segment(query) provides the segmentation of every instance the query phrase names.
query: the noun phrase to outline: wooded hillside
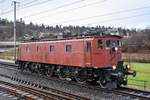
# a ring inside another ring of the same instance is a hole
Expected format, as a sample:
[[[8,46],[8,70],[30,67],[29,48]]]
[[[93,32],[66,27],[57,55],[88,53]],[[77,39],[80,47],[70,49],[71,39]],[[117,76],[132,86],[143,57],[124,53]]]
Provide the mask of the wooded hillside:
[[[42,25],[33,24],[32,22],[29,24],[25,24],[25,22],[21,19],[19,20],[17,20],[17,26],[16,24],[17,34],[17,39],[18,41],[22,41],[25,39],[48,39],[57,38],[58,35],[62,35],[62,38],[65,38],[71,36],[80,36],[84,34],[94,34],[92,33],[99,35],[100,33],[105,34],[111,33],[111,32],[124,37],[123,46],[123,52],[149,52],[150,50],[150,29],[139,30],[133,29],[116,28],[112,27],[98,26],[94,27],[76,26],[64,26],[58,25],[54,26],[50,26],[42,24]],[[0,17],[0,41],[12,41],[13,39],[13,22],[6,19],[1,19]]]

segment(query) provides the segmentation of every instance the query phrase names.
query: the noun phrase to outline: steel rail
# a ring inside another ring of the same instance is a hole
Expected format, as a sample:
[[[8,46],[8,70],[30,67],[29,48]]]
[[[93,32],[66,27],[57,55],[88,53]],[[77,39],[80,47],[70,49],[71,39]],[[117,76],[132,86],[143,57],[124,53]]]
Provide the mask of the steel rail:
[[[30,94],[29,96],[29,94],[22,91],[20,91],[15,88],[13,88],[7,85],[1,84],[0,86],[0,90],[3,91],[7,92],[8,94],[13,95],[17,97],[19,97],[19,99],[31,100],[35,100],[35,96],[34,96]],[[25,96],[25,94],[26,94],[26,95]]]
[[[15,88],[15,89],[15,90],[11,88],[12,89],[5,88],[6,91],[7,89],[7,91],[12,93],[16,93],[17,95],[18,97],[18,95],[21,96],[21,94],[18,94],[14,91],[16,91],[16,89],[20,89],[18,90],[24,91],[31,94],[39,97],[44,98],[44,100],[88,100],[90,99],[83,97],[80,97],[80,99],[78,95],[78,99],[76,97],[74,98],[73,96],[69,96],[73,94],[68,94],[68,96],[64,95],[62,95],[66,93],[60,94],[59,93],[52,91],[44,90],[37,88],[29,86],[22,85],[20,84],[18,85],[2,81],[0,81],[0,84],[3,84],[3,85]],[[0,86],[0,88],[2,88],[1,85]],[[33,97],[32,99],[34,100]],[[56,89],[55,91],[57,91]],[[27,98],[26,96],[25,98]],[[27,100],[29,100],[28,98]]]
[[[118,94],[125,95],[136,98],[139,98],[141,100],[150,100],[150,91],[147,91],[135,89],[126,87],[122,87],[116,90],[113,90],[113,92]]]

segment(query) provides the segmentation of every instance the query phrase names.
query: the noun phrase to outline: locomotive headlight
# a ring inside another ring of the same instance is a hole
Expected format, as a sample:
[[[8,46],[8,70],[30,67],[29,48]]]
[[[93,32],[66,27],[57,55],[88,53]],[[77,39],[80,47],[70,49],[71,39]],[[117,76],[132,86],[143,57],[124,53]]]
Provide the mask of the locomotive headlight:
[[[116,65],[114,65],[112,67],[114,71],[116,69]]]
[[[130,65],[128,63],[127,68],[130,69]]]
[[[118,51],[118,47],[115,47],[115,51]]]

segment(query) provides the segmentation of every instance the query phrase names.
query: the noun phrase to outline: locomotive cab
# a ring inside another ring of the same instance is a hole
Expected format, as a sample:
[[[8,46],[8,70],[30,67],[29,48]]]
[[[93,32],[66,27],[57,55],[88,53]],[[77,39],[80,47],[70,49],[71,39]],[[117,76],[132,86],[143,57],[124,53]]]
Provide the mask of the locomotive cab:
[[[99,37],[94,39],[92,54],[92,60],[93,66],[97,67],[98,68],[106,68],[110,67],[110,69],[113,65],[117,65],[118,61],[122,60],[121,59],[121,45],[122,45],[121,41],[121,37],[119,36],[114,36],[110,35],[112,36],[105,36]]]
[[[116,36],[109,38],[105,38],[105,43],[106,57],[108,60],[109,61],[108,64],[109,65],[113,68],[115,68],[112,66],[116,66],[119,60],[120,61],[122,59],[121,50],[122,42],[121,41],[121,37],[117,36]]]
[[[136,74],[136,72],[135,71],[131,71],[129,65],[124,65],[123,61],[122,60],[121,50],[122,44],[122,37],[114,35],[109,36],[99,37],[97,40],[97,51],[100,52],[96,54],[97,58],[100,58],[96,60],[99,62],[98,67],[103,71],[98,73],[100,73],[99,75],[100,77],[99,82],[102,87],[109,87],[113,88],[120,87],[122,84],[125,85],[127,84],[127,75],[131,75],[135,76]]]

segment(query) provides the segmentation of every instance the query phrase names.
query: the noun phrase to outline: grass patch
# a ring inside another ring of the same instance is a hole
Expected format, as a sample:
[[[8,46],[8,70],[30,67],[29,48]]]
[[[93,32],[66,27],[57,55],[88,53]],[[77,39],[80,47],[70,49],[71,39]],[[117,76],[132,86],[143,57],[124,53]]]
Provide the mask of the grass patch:
[[[0,53],[0,59],[13,60],[14,60],[14,51],[5,51],[7,52]]]
[[[140,89],[144,89],[144,84],[146,86],[145,89],[150,90],[150,63],[131,63],[131,69],[136,71],[137,73],[136,77],[129,76],[128,79],[129,79],[128,84],[133,87],[139,88]]]
[[[150,74],[150,63],[131,63],[132,70],[133,69],[137,71],[149,72]]]

